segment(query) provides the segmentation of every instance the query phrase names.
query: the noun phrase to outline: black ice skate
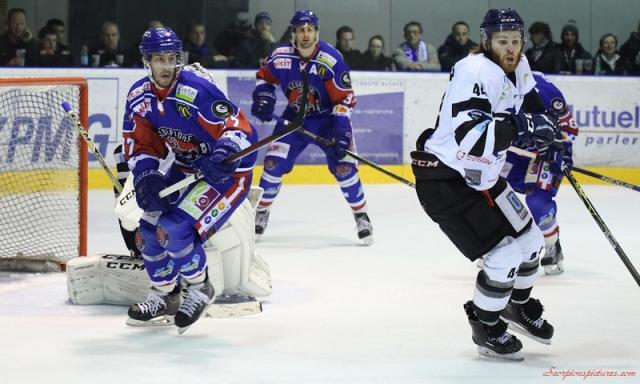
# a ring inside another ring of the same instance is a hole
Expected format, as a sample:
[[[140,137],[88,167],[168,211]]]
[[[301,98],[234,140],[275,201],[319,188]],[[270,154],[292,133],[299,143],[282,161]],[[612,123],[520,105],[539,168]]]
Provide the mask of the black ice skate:
[[[369,245],[373,244],[372,230],[373,228],[367,213],[354,213],[354,217],[356,221],[359,240],[360,239],[363,241],[365,245]]]
[[[147,326],[170,325],[174,323],[174,316],[177,312],[180,305],[180,289],[178,285],[171,293],[166,293],[152,287],[150,292],[145,301],[131,305],[128,311],[128,318],[126,324],[132,326]]]
[[[472,329],[472,340],[478,347],[478,351],[480,355],[490,358],[520,361],[525,358],[520,351],[522,348],[522,343],[513,335],[507,332],[507,326],[505,322],[500,319],[495,326],[489,326],[483,323],[478,320],[474,310],[474,305],[472,301],[469,301],[463,305]]]
[[[509,328],[525,336],[544,344],[551,344],[551,339],[555,329],[546,320],[542,318],[543,307],[537,299],[530,298],[525,304],[516,304],[510,301],[500,317],[509,323]]]
[[[203,282],[198,284],[188,285],[187,286],[183,293],[184,298],[175,316],[175,324],[178,328],[178,332],[182,334],[203,315],[214,300],[214,289],[207,276]]]
[[[560,274],[564,272],[563,262],[564,258],[559,240],[557,240],[555,244],[551,247],[546,250],[546,254],[541,260],[541,264],[544,269],[544,273],[548,275],[555,275]]]
[[[255,228],[256,240],[260,240],[259,239],[264,232],[266,228],[268,222],[269,216],[269,210],[265,210],[261,211],[256,211],[255,220]]]

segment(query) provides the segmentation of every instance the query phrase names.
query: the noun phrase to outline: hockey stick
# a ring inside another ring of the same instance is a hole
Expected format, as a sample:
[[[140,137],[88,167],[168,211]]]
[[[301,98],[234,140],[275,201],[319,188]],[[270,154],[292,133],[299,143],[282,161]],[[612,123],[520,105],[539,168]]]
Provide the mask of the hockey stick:
[[[122,185],[113,173],[100,152],[90,137],[87,130],[84,127],[78,117],[72,109],[71,105],[65,101],[61,105],[65,112],[76,126],[78,132],[83,139],[84,139],[103,169],[111,180],[112,184],[119,194],[121,193],[123,188]]]
[[[366,159],[347,149],[346,152],[350,157],[370,166],[380,172],[410,187],[415,189],[415,184],[408,180],[394,173],[389,171],[373,162]],[[303,127],[301,127],[300,132],[310,137],[325,146],[334,146],[335,143],[324,138],[307,130]],[[285,119],[275,115],[273,116],[284,124],[290,123]]]
[[[305,118],[308,105],[308,76],[306,70],[301,69],[303,84],[302,104],[298,113],[292,122],[288,123],[286,129],[280,132],[271,135],[262,139],[224,160],[225,165],[238,160],[257,151],[271,143],[279,139],[288,135],[301,128]],[[201,179],[200,173],[195,173],[160,191],[159,196],[163,198]]]
[[[602,219],[569,169],[564,169],[563,172],[582,201],[616,252],[638,285],[640,286],[640,276],[635,268]]]
[[[640,187],[620,180],[600,174],[584,169],[576,167],[572,167],[572,170],[592,177],[618,186],[628,188],[640,192]]]

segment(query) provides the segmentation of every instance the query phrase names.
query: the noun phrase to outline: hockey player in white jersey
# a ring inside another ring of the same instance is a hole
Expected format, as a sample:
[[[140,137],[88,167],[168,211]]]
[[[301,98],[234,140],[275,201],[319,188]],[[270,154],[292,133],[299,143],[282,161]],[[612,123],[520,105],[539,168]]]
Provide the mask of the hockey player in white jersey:
[[[530,144],[538,149],[545,148],[554,142],[559,130],[558,122],[544,114],[544,108],[534,89],[535,82],[526,58],[522,53],[524,41],[524,23],[514,9],[490,9],[481,24],[481,45],[478,51],[458,62],[451,71],[450,81],[442,102],[436,126],[423,132],[417,142],[417,151],[411,153],[418,197],[425,211],[465,256],[472,261],[484,256],[484,268],[478,273],[473,298],[463,305],[472,329],[472,338],[482,356],[521,360],[522,343],[507,331],[507,326],[545,344],[550,344],[554,329],[542,316],[542,304],[530,296],[544,247],[543,236],[532,220],[530,213],[500,174],[505,162],[507,148],[514,143]]]

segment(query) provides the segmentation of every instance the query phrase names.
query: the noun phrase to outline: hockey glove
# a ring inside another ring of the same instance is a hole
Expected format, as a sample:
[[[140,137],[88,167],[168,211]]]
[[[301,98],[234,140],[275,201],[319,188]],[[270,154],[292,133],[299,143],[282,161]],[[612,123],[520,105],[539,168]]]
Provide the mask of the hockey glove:
[[[561,167],[564,171],[565,168],[569,168],[569,169],[573,167],[573,159],[572,142],[567,140],[563,142],[564,146],[564,149],[562,155],[562,163]]]
[[[205,158],[200,161],[198,167],[204,178],[211,185],[219,183],[231,176],[238,166],[240,162],[240,160],[230,163],[225,163],[225,160],[229,157],[240,151],[240,146],[230,138],[222,137],[216,144],[213,149],[211,156]]]
[[[334,116],[334,135],[335,139],[334,154],[337,159],[342,159],[346,155],[346,151],[350,148],[352,139],[352,134],[349,119],[344,116]]]
[[[146,211],[156,211],[167,212],[170,208],[170,204],[166,198],[160,198],[159,194],[166,186],[164,177],[157,169],[145,169],[134,177],[134,187],[136,199],[139,207]]]
[[[538,149],[541,149],[550,146],[556,139],[557,133],[561,131],[558,121],[552,117],[544,114],[531,114],[522,112],[512,116],[513,120],[516,125],[517,129],[515,144],[520,147],[532,146]]]
[[[251,114],[264,122],[272,121],[272,116],[274,112],[276,97],[274,86],[269,84],[259,84],[252,93],[253,103],[251,109]]]

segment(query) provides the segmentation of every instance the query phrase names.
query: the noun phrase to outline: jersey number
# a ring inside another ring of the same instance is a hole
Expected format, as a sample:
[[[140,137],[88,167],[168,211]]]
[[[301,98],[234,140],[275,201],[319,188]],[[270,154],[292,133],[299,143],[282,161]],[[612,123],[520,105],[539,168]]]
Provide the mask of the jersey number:
[[[473,88],[473,93],[477,96],[484,95],[486,96],[483,86],[476,83]]]

